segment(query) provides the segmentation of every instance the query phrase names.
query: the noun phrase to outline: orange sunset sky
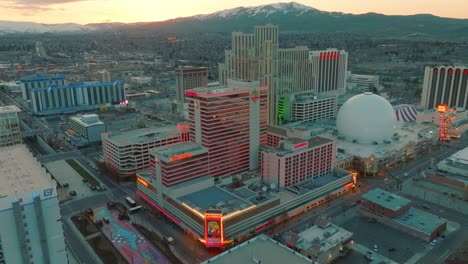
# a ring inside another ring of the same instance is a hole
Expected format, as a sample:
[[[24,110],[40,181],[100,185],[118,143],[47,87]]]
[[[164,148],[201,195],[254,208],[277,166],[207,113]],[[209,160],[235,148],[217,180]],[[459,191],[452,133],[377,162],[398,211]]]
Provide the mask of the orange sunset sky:
[[[132,22],[159,21],[179,17],[210,13],[225,9],[241,6],[253,6],[281,2],[272,0],[150,0],[0,0],[0,20],[21,21],[27,21],[43,23],[66,23],[71,22],[80,24],[106,22]],[[392,15],[399,15],[428,13],[443,17],[468,18],[468,0],[297,0],[296,2],[325,11],[333,11],[356,14],[374,12]]]

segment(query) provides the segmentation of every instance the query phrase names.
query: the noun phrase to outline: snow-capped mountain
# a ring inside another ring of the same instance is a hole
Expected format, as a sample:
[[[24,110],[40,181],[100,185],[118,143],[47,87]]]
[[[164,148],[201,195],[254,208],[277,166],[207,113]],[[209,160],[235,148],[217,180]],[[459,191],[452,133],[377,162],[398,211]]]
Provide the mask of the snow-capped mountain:
[[[202,20],[206,20],[224,18],[229,18],[245,16],[250,17],[267,17],[273,14],[280,14],[287,15],[300,16],[306,13],[326,13],[311,7],[303,5],[299,3],[293,2],[288,3],[280,3],[250,7],[242,7],[244,6],[224,10],[209,14],[196,15],[189,18]]]
[[[336,12],[326,12],[294,2],[247,7],[240,7],[224,10],[209,14],[203,14],[187,17],[182,17],[159,22],[123,23],[100,23],[84,25],[74,24],[40,24],[36,23],[0,21],[0,35],[11,33],[36,33],[89,32],[112,31],[117,30],[147,33],[156,32],[166,32],[167,34],[224,32],[241,31],[250,32],[253,26],[269,23],[279,25],[281,32],[307,32],[318,33],[341,32],[363,34],[371,36],[396,37],[415,36],[454,38],[468,39],[468,19],[460,19],[444,18],[426,14],[402,16],[390,16],[373,13],[355,15]]]
[[[31,22],[24,22],[4,21],[0,21],[0,34],[23,33],[45,33],[50,32],[50,33],[73,32],[86,32],[94,30],[94,27],[91,27],[73,23],[59,24],[43,24]]]

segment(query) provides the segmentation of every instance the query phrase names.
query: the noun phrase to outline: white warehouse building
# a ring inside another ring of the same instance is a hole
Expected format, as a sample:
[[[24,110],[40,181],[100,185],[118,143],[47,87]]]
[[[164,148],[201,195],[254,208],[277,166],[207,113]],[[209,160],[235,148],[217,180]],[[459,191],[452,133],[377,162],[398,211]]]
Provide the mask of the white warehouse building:
[[[106,127],[103,122],[99,120],[99,116],[96,114],[88,114],[84,115],[78,115],[70,118],[69,126],[73,130],[82,137],[86,139],[88,143],[101,142],[101,133],[106,132]]]
[[[25,145],[20,144],[13,146],[2,148],[0,156],[0,263],[11,264],[23,263],[48,264],[60,264],[69,263],[66,250],[56,187],[56,183],[34,158]]]

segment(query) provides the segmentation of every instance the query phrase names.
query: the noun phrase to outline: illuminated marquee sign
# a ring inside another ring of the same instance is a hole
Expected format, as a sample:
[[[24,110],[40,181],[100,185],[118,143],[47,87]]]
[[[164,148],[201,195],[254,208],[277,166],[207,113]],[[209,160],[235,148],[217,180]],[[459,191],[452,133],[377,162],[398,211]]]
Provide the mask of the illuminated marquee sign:
[[[192,153],[190,152],[182,154],[179,155],[173,156],[170,159],[170,161],[174,161],[183,159],[188,158],[192,156]]]
[[[144,180],[142,178],[138,177],[137,176],[137,181],[146,187],[148,187],[149,184]]]
[[[219,210],[207,210],[204,215],[205,217],[205,227],[204,234],[205,246],[210,247],[219,247],[223,245],[224,234],[222,218],[222,212]]]
[[[186,96],[194,96],[195,97],[199,95],[195,92],[194,91],[186,90],[185,93]]]
[[[445,104],[439,104],[437,107],[437,111],[440,113],[444,113],[448,111],[448,106]]]
[[[306,142],[302,142],[297,144],[293,146],[293,149],[299,149],[304,148],[308,146],[308,141],[304,141]]]

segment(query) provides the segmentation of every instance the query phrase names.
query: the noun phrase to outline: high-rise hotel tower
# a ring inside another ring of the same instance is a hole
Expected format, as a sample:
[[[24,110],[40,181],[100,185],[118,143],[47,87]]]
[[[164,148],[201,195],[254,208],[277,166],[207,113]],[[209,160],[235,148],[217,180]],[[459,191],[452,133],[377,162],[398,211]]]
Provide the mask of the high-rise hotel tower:
[[[440,104],[446,104],[452,108],[458,107],[466,109],[468,108],[468,67],[438,66],[436,67],[425,67],[425,71],[421,101],[421,106],[427,109],[435,109]]]
[[[225,50],[225,63],[219,64],[219,74],[220,84],[225,85],[228,79],[251,81],[258,80],[261,86],[267,86],[269,91],[268,100],[268,124],[275,125],[282,123],[285,103],[290,101],[285,97],[297,93],[315,92],[328,95],[337,95],[344,94],[346,85],[347,57],[347,52],[342,50],[330,49],[319,51],[312,51],[303,46],[285,49],[279,49],[278,42],[279,33],[278,26],[269,24],[264,26],[256,26],[254,34],[248,34],[237,32],[232,32],[232,50]]]
[[[186,91],[186,96],[189,101],[190,140],[199,144],[208,150],[209,160],[209,174],[215,176],[221,176],[258,168],[259,150],[260,144],[266,144],[267,116],[267,100],[268,92],[266,86],[260,86],[258,81],[248,82],[229,80],[227,87],[205,88],[198,88]]]

